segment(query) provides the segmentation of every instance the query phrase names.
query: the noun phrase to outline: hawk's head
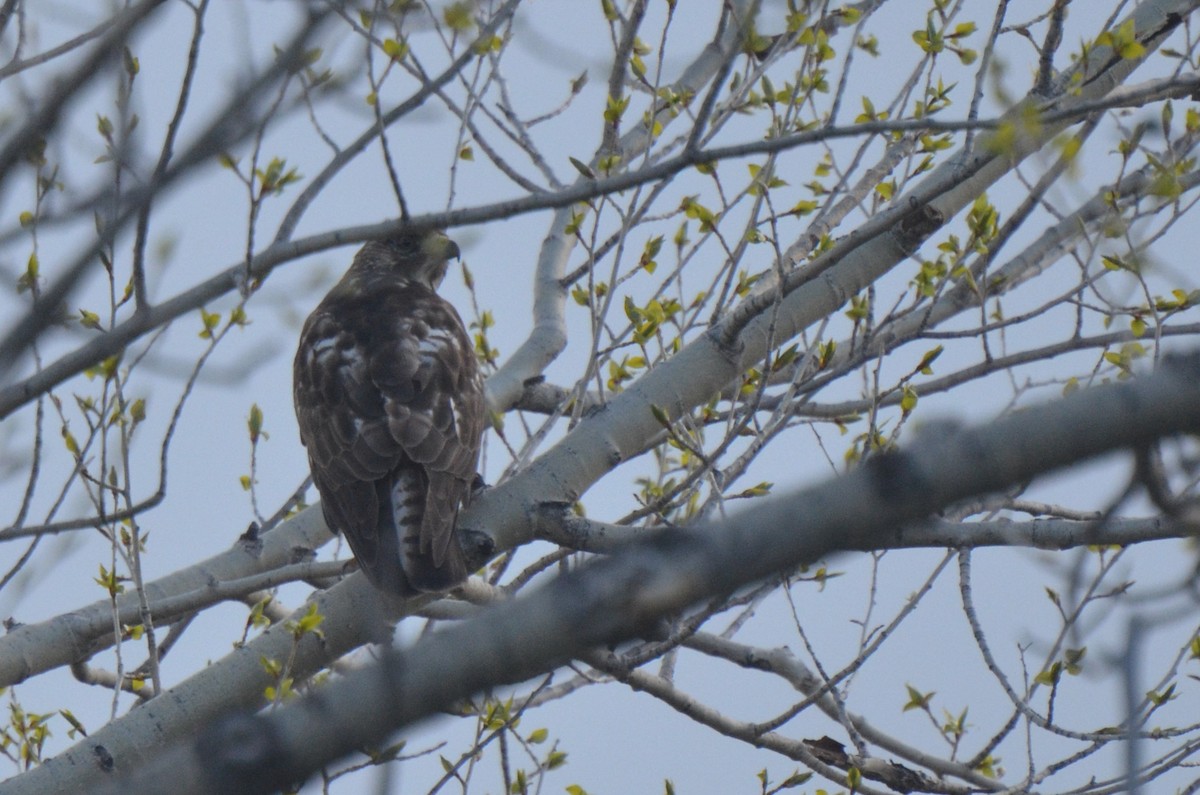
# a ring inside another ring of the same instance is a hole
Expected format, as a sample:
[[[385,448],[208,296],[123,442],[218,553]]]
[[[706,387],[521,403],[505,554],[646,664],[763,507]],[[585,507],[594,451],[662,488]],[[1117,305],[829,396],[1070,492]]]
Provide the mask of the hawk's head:
[[[381,277],[391,280],[410,281],[419,283],[435,291],[445,276],[450,259],[459,257],[460,252],[456,243],[439,230],[419,231],[404,231],[390,237],[366,243],[357,254],[347,277],[372,279]]]

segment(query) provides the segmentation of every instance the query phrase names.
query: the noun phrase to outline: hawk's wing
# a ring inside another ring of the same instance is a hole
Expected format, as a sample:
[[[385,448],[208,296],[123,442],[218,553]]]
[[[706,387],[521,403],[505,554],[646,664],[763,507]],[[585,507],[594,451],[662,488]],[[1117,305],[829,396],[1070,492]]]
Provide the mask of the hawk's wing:
[[[432,291],[416,286],[391,286],[362,295],[330,294],[305,324],[295,363],[295,399],[300,429],[328,525],[344,533],[363,569],[377,586],[400,594],[448,588],[466,577],[465,564],[453,530],[458,510],[470,497],[486,415],[481,380],[471,343],[455,310]]]

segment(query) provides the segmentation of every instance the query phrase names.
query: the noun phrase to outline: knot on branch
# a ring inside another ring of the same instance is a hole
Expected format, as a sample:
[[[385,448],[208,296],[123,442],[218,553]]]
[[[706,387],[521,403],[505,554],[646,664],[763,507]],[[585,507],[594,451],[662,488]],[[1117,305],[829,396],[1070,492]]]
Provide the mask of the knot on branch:
[[[210,781],[224,791],[255,788],[274,789],[287,780],[289,768],[287,755],[281,740],[266,721],[256,721],[251,715],[235,714],[217,721],[196,740],[195,751],[208,773]]]
[[[1182,352],[1170,352],[1164,357],[1162,366],[1182,378],[1191,382],[1200,382],[1200,350]]]
[[[942,211],[930,204],[920,204],[914,199],[910,199],[911,206],[909,211],[898,222],[893,233],[895,237],[897,244],[906,256],[912,255],[927,238],[944,224],[945,216]]]
[[[866,778],[881,782],[900,793],[923,792],[932,792],[939,789],[938,783],[920,771],[909,768],[893,761],[865,757],[849,753],[843,744],[827,736],[816,739],[806,739],[802,741],[815,758],[826,764],[844,770],[855,768]]]
[[[458,538],[468,563],[476,569],[485,565],[496,555],[496,544],[492,536],[485,532],[477,529],[463,528],[458,531]]]
[[[863,466],[864,471],[869,474],[877,498],[883,503],[895,506],[913,506],[913,510],[918,513],[935,510],[936,502],[934,484],[928,482],[920,467],[916,465],[913,455],[905,450],[883,453],[869,458]]]
[[[96,762],[100,769],[106,773],[111,773],[115,767],[115,760],[105,746],[97,744],[92,749]]]
[[[721,356],[733,367],[740,367],[741,359],[746,343],[740,338],[740,334],[750,320],[772,304],[776,299],[777,293],[761,293],[747,298],[735,311],[728,321],[714,326],[707,332]]]

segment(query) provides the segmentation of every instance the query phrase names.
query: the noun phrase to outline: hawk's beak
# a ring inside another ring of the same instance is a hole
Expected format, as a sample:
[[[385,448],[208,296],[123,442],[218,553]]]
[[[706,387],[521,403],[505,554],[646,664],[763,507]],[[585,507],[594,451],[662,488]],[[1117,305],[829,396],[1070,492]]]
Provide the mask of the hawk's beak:
[[[460,250],[457,243],[439,231],[426,237],[422,245],[424,253],[434,259],[441,260],[460,259]]]

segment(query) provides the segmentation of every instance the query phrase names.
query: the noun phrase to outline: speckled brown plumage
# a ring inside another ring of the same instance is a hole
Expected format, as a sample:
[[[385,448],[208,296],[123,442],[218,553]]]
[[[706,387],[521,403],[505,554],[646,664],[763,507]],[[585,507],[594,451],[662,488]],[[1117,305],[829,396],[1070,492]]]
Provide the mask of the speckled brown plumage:
[[[466,578],[465,562],[453,528],[459,509],[469,501],[487,416],[480,374],[470,339],[455,309],[435,292],[458,248],[440,232],[407,233],[363,246],[343,279],[326,296],[305,323],[294,364],[294,399],[301,434],[327,523],[335,531],[344,533],[361,567],[378,588],[402,595],[447,589]]]

